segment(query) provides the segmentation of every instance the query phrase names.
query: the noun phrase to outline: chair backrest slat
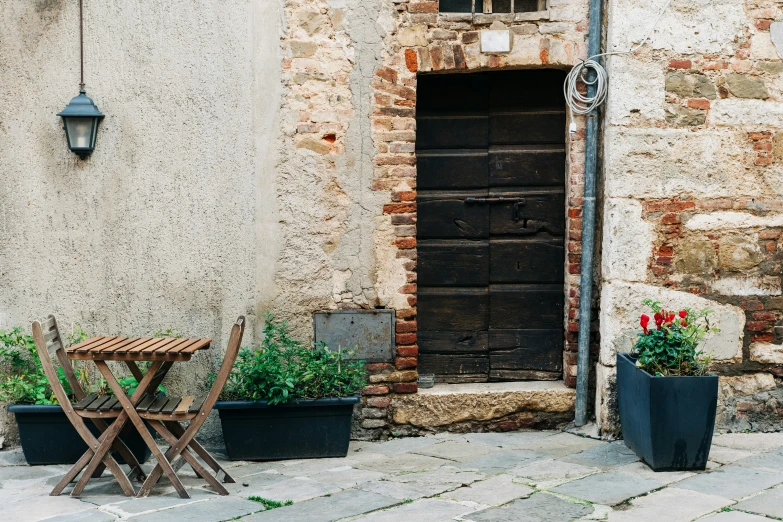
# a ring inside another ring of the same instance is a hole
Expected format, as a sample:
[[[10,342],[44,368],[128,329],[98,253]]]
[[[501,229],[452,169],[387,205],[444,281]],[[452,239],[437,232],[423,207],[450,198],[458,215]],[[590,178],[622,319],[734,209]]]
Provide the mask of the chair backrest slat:
[[[85,397],[86,393],[82,388],[74,372],[71,361],[67,357],[65,348],[55,316],[50,315],[46,320],[40,323],[45,349],[49,357],[56,356],[59,363],[77,401]],[[43,355],[38,347],[39,356]]]

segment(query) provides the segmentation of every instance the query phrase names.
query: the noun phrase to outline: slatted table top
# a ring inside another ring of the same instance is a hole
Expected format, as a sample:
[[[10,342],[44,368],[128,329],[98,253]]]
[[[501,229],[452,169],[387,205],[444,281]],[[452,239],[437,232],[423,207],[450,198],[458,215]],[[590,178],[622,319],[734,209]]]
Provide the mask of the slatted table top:
[[[188,361],[196,351],[210,348],[211,339],[205,338],[176,338],[172,337],[160,338],[138,337],[97,336],[72,346],[66,350],[69,359],[83,360],[128,361]]]

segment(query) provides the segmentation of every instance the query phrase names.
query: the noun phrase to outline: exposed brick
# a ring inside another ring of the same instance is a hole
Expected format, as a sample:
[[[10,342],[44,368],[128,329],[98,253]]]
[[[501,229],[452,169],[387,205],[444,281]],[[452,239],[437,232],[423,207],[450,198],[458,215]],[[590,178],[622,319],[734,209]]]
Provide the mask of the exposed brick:
[[[755,310],[762,310],[764,307],[760,301],[756,300],[743,300],[741,303],[741,307],[746,310],[752,311]]]
[[[408,8],[409,13],[438,13],[438,1],[428,1],[430,2],[425,2],[409,3]]]
[[[375,74],[379,77],[383,79],[392,83],[396,83],[398,77],[398,73],[393,69],[389,67],[382,67],[377,70]]]
[[[384,204],[383,209],[384,213],[395,214],[400,214],[414,212],[416,211],[416,203],[392,203],[390,204]]]
[[[396,335],[396,341],[397,345],[411,345],[416,344],[417,340],[417,335],[414,333],[405,333]]]
[[[415,51],[411,49],[405,49],[405,60],[406,66],[410,72],[414,73],[418,71],[418,60],[417,55]]]
[[[661,218],[661,223],[665,225],[677,224],[681,222],[680,215],[675,213],[666,213]]]
[[[397,333],[401,333],[416,332],[417,328],[417,322],[414,320],[410,321],[401,321],[396,323],[396,327],[395,329]]]
[[[669,68],[674,69],[692,69],[692,64],[691,60],[683,59],[671,59],[669,62]]]
[[[392,371],[394,368],[392,364],[388,363],[367,363],[366,366],[366,370],[369,372]]]
[[[698,98],[693,99],[689,99],[686,105],[690,108],[702,110],[708,110],[710,107],[710,102],[708,99]]]
[[[778,229],[766,229],[759,232],[759,239],[778,239],[781,235],[781,231]]]
[[[399,319],[408,319],[415,318],[417,314],[417,313],[416,309],[399,309],[401,310],[396,310],[396,317]]]
[[[362,395],[384,395],[389,393],[389,387],[385,385],[373,385],[367,386],[362,390]]]
[[[429,51],[433,70],[442,70],[442,51],[441,47],[437,46],[432,46]]]
[[[773,312],[765,311],[759,311],[752,314],[754,320],[759,321],[776,321],[776,316]]]
[[[454,59],[455,67],[457,69],[463,69],[467,68],[465,56],[463,49],[461,45],[453,45],[452,47]]]
[[[399,288],[399,292],[403,294],[415,294],[417,291],[417,285],[413,284],[406,284]]]
[[[753,332],[758,332],[766,330],[770,326],[768,323],[759,321],[750,321],[746,323],[746,330]]]
[[[398,357],[395,362],[396,367],[401,370],[406,369],[411,369],[417,367],[417,357]]]
[[[371,397],[367,399],[367,406],[377,408],[387,408],[390,404],[390,397]]]
[[[761,19],[763,20],[756,20],[755,25],[756,28],[763,31],[768,31],[773,21],[774,20],[765,19]]]
[[[651,201],[645,203],[645,210],[648,212],[666,212],[681,211],[695,208],[695,203],[692,201],[670,200],[665,200],[663,201]]]
[[[406,238],[396,238],[393,244],[398,248],[401,249],[409,249],[416,248],[416,238],[412,237]]]
[[[418,388],[416,382],[412,382],[410,383],[397,383],[393,384],[393,391],[396,393],[403,394],[416,393]]]
[[[662,256],[672,256],[674,251],[673,247],[672,247],[668,245],[663,245],[658,248],[658,254]]]
[[[384,213],[392,213],[391,221],[393,225],[407,225],[416,223],[416,215],[408,212],[416,211],[415,204],[406,204],[413,207],[412,209],[405,211],[387,211],[384,206]]]
[[[401,346],[397,347],[397,355],[401,357],[416,357],[418,354],[418,348],[415,344],[410,346]]]
[[[479,33],[476,31],[469,31],[471,32],[467,32],[463,33],[461,39],[464,44],[468,44],[477,42],[479,38]]]

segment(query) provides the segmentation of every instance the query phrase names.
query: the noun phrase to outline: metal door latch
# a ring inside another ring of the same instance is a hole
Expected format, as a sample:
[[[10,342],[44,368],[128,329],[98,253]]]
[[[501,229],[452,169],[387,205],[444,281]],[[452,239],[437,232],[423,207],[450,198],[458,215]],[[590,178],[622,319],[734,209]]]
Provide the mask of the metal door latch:
[[[526,204],[526,198],[520,197],[511,197],[497,196],[495,197],[467,197],[464,199],[464,203],[469,204],[488,204],[509,203],[513,203],[513,210],[512,217],[514,221],[521,221],[521,207]]]

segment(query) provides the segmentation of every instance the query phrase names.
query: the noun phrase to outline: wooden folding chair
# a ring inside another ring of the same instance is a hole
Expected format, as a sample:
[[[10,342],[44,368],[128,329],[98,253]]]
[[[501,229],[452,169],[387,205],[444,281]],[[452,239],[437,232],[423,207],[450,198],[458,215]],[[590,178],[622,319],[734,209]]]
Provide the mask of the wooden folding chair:
[[[111,431],[117,433],[122,426],[111,426],[103,419],[116,419],[122,411],[116,401],[108,401],[106,396],[99,397],[95,394],[88,394],[82,388],[68,359],[55,317],[51,315],[42,323],[35,321],[32,325],[34,342],[44,371],[55,395],[67,417],[88,447],[87,451],[65,476],[58,483],[49,495],[58,496],[89,462],[95,450]],[[121,455],[124,460],[131,468],[131,473],[127,477],[109,452],[91,475],[98,478],[107,466],[118,481],[125,495],[136,494],[129,478],[145,478],[139,462],[121,439],[117,436],[112,443],[112,449]],[[72,404],[61,384],[51,358],[55,354],[78,404]],[[97,440],[85,423],[84,418],[89,418],[102,434]],[[85,476],[84,484],[90,479]],[[82,491],[74,490],[75,495]]]
[[[241,315],[232,327],[225,356],[212,388],[206,396],[198,399],[192,396],[178,397],[169,397],[165,404],[157,408],[142,401],[136,409],[140,417],[146,420],[171,446],[163,457],[175,470],[182,466],[183,458],[194,470],[198,476],[204,478],[221,496],[230,494],[220,482],[232,483],[236,482],[226,471],[195,439],[196,434],[208,417],[231,372],[239,351],[246,319]],[[143,483],[138,496],[143,497],[148,495],[155,484],[162,476],[163,470],[159,462]],[[190,450],[197,453],[215,473],[214,477],[202,466]],[[180,421],[190,421],[187,427],[181,426]],[[187,493],[179,495],[187,499]]]

